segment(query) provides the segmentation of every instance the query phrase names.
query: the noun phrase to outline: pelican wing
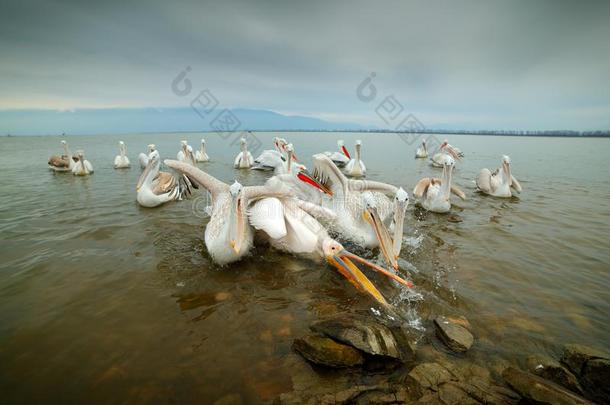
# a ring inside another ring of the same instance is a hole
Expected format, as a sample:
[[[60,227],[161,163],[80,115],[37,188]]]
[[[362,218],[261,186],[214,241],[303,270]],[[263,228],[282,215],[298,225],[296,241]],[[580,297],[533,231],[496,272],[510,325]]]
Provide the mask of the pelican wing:
[[[476,184],[478,188],[482,191],[486,193],[491,193],[491,178],[492,174],[490,170],[486,168],[485,168],[480,171],[480,172],[476,180]]]
[[[84,160],[83,164],[86,170],[92,173],[93,171],[93,167],[91,163],[87,160]]]
[[[169,193],[174,190],[177,185],[177,181],[175,177],[171,174],[166,172],[161,172],[161,171],[157,173],[154,179],[154,184],[152,190],[153,194],[159,195]]]
[[[272,177],[265,185],[261,186],[252,186],[244,187],[243,193],[246,199],[250,202],[269,197],[284,198],[293,196],[290,186],[287,185],[280,181],[274,181]]]
[[[377,192],[394,197],[399,189],[392,185],[386,183],[374,181],[366,180],[349,180],[348,182],[350,191],[355,191],[366,192],[364,191]]]
[[[60,168],[64,168],[69,166],[69,164],[68,160],[56,155],[49,157],[49,159],[48,164],[55,167]]]
[[[333,211],[329,209],[316,204],[298,199],[295,199],[296,203],[299,208],[306,212],[313,217],[320,220],[327,221],[333,221],[337,218],[337,214]]]
[[[243,153],[244,152],[239,152],[234,161],[234,166],[237,167],[239,166],[242,159]]]
[[[451,185],[451,192],[456,195],[463,200],[466,200],[466,197],[464,192],[456,186]]]
[[[198,168],[186,163],[173,160],[165,160],[164,164],[171,168],[180,172],[188,176],[192,180],[204,187],[212,194],[212,198],[215,199],[219,192],[228,192],[229,186],[221,181]]]
[[[280,200],[276,198],[263,198],[255,203],[248,209],[247,213],[250,223],[255,229],[264,231],[266,233],[273,239],[279,239],[287,235],[286,225],[284,217],[284,209]]]
[[[431,178],[422,178],[416,185],[413,191],[414,196],[421,199],[426,192],[432,180]]]
[[[275,150],[265,150],[253,161],[259,165],[254,169],[262,169],[266,168],[273,169],[281,165],[284,160],[281,153]]]
[[[521,185],[520,184],[515,177],[511,175],[511,187],[517,191],[517,192],[521,193],[522,189]]]
[[[118,166],[123,163],[122,160],[122,156],[118,155],[117,155],[114,160],[114,166]]]

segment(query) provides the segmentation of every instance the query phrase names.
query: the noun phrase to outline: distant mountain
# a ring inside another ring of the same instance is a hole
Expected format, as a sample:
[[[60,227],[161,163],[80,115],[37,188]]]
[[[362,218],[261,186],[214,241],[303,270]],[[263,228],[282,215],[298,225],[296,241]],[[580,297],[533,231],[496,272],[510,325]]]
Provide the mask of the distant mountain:
[[[330,122],[315,118],[292,115],[285,115],[267,110],[237,108],[229,110],[216,109],[207,115],[202,109],[186,108],[115,108],[103,109],[79,109],[66,111],[50,110],[0,110],[0,135],[10,134],[15,135],[37,135],[66,133],[71,134],[96,134],[154,132],[213,131],[220,129],[224,131],[259,130],[342,130],[349,129],[360,130],[368,128],[358,124]]]

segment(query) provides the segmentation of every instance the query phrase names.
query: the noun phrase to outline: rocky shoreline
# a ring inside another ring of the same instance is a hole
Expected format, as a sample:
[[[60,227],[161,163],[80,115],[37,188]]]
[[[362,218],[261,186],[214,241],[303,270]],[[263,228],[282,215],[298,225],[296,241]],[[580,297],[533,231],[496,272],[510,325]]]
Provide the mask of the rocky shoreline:
[[[311,403],[333,404],[362,403],[396,404],[401,403],[464,404],[514,404],[521,403],[544,404],[573,404],[610,403],[610,356],[607,352],[575,344],[565,345],[561,358],[555,359],[543,356],[529,356],[519,364],[504,363],[483,367],[468,360],[467,353],[477,341],[470,324],[464,317],[438,316],[434,318],[428,336],[414,336],[411,330],[400,326],[398,322],[368,315],[340,314],[317,321],[310,325],[311,332],[294,340],[293,348],[315,373],[325,377],[332,376],[330,384],[320,384],[309,377],[303,377],[292,392],[282,394],[270,403],[282,404]],[[431,341],[438,341],[444,347],[435,347]]]

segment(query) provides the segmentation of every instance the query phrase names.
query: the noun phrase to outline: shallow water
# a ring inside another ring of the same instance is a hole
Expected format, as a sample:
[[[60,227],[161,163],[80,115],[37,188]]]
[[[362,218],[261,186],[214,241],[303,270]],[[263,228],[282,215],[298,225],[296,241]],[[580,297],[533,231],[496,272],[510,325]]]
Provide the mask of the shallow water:
[[[258,245],[247,259],[222,269],[212,264],[203,243],[205,197],[201,196],[153,209],[140,208],[135,201],[135,185],[140,172],[136,155],[155,142],[163,158],[174,158],[182,138],[197,148],[201,134],[137,134],[117,136],[66,136],[72,150],[84,149],[96,172],[86,179],[47,170],[47,157],[60,152],[59,137],[0,137],[0,258],[0,391],[9,404],[52,399],[58,402],[160,402],[213,401],[233,392],[252,402],[271,399],[296,387],[305,372],[315,376],[317,384],[332,383],[339,375],[312,369],[291,350],[292,340],[307,331],[310,321],[338,312],[369,311],[376,305],[328,265],[280,253]],[[557,355],[562,343],[574,342],[608,348],[610,335],[610,186],[605,165],[610,139],[490,137],[460,135],[449,140],[467,154],[454,173],[454,181],[467,193],[467,201],[453,200],[452,214],[462,222],[451,222],[448,215],[429,214],[410,203],[404,231],[409,243],[400,255],[403,270],[417,285],[412,294],[372,275],[405,322],[424,332],[431,329],[430,318],[438,314],[464,315],[470,321],[477,340],[467,359],[488,365],[496,361],[520,362],[529,353]],[[356,139],[362,139],[368,178],[403,186],[409,193],[419,178],[440,172],[414,157],[414,147],[393,134],[282,133],[293,143],[304,164],[314,152],[333,149],[340,136],[351,150]],[[506,200],[476,194],[473,180],[481,167],[497,168],[502,153],[511,156],[514,174],[525,189],[521,196]],[[231,164],[239,146],[212,134],[206,134],[211,162],[199,166],[226,182],[236,178],[244,184],[259,184],[268,176],[264,173],[234,170]],[[126,141],[133,168],[126,170],[112,169],[118,139]],[[268,147],[276,134],[260,133],[256,136]]]

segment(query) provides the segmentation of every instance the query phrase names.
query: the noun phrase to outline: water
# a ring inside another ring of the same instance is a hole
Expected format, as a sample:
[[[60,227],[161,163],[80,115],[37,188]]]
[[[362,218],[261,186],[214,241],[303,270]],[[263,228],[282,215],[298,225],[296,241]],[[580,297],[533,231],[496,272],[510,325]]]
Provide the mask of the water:
[[[313,320],[339,312],[370,311],[377,306],[328,265],[258,247],[243,261],[222,269],[212,264],[202,239],[206,220],[199,217],[201,197],[146,210],[135,203],[135,185],[140,172],[136,155],[155,142],[163,158],[174,158],[182,138],[198,148],[200,134],[138,134],[117,136],[67,136],[72,150],[84,149],[96,172],[86,179],[50,172],[45,165],[49,156],[60,152],[59,137],[0,137],[0,258],[0,393],[10,403],[41,401],[50,398],[63,402],[170,402],[212,401],[235,392],[248,402],[264,401],[307,384],[334,386],[344,375],[312,368],[291,350],[292,339],[305,333]],[[467,201],[454,200],[452,214],[463,222],[449,222],[449,216],[427,213],[410,204],[404,231],[409,242],[402,252],[401,263],[416,284],[415,294],[409,295],[383,279],[371,276],[403,315],[403,320],[429,337],[432,317],[438,314],[462,315],[469,319],[477,341],[465,359],[488,365],[500,361],[518,363],[529,353],[557,355],[563,343],[576,342],[607,349],[610,335],[610,189],[605,168],[610,139],[485,137],[461,135],[449,140],[467,154],[455,171],[454,180],[467,194]],[[297,154],[304,163],[315,151],[334,150],[338,136],[352,149],[355,139],[363,139],[363,157],[368,169],[368,178],[400,185],[410,192],[419,178],[440,172],[414,157],[414,147],[392,134],[282,133],[295,145]],[[473,180],[481,167],[497,168],[502,153],[512,156],[513,171],[525,190],[519,198],[497,199],[475,193]],[[199,166],[226,182],[236,178],[244,184],[260,184],[267,176],[263,173],[233,170],[232,162],[239,146],[214,135],[206,134],[211,162]],[[113,170],[118,140],[125,140],[133,167],[128,170]],[[256,134],[265,146],[278,134]]]

